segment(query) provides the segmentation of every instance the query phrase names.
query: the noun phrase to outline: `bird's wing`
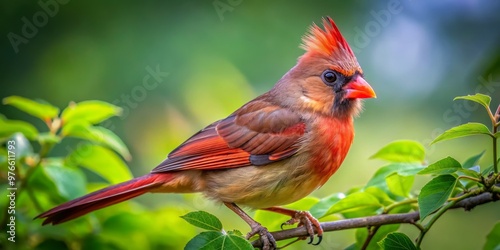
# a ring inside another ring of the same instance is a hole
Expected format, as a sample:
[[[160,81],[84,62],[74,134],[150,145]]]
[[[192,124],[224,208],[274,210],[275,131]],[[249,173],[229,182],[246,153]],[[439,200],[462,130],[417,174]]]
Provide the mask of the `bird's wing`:
[[[267,102],[258,100],[249,103],[227,118],[218,121],[208,126],[194,135],[169,154],[167,159],[151,171],[155,173],[171,171],[195,169],[202,170],[207,170],[231,168],[253,165],[263,165],[290,157],[296,153],[299,147],[300,138],[305,134],[306,126],[300,116],[293,112]]]

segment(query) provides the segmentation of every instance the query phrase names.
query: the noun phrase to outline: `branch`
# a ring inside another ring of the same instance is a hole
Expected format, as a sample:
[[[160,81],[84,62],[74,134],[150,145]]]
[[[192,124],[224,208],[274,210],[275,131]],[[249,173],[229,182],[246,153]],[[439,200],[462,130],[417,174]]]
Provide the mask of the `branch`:
[[[418,211],[400,214],[384,214],[380,215],[334,221],[321,223],[324,232],[358,228],[363,228],[371,226],[379,226],[393,224],[413,224],[420,219]],[[469,211],[479,205],[500,200],[500,194],[496,193],[485,192],[479,195],[465,199],[456,204],[451,208],[462,208],[467,211]],[[305,227],[297,227],[297,228],[271,232],[275,240],[278,241],[293,238],[309,236]],[[252,242],[253,247],[262,248],[262,243],[260,239],[259,239]]]

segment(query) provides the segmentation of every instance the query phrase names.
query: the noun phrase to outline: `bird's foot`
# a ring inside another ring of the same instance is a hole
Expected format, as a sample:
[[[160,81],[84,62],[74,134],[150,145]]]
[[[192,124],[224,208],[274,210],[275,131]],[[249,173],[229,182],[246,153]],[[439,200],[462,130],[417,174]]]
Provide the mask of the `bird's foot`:
[[[270,250],[277,249],[277,245],[275,240],[271,233],[269,232],[267,228],[258,223],[256,223],[251,225],[251,231],[248,233],[246,238],[249,239],[255,235],[259,235],[262,242],[262,249],[265,250]]]
[[[237,214],[251,227],[251,231],[247,235],[247,239],[249,239],[253,236],[259,234],[262,244],[262,250],[272,250],[277,249],[276,241],[272,235],[268,230],[268,229],[264,227],[259,223],[254,220],[240,208],[234,203],[224,202],[226,206]]]
[[[292,225],[298,223],[298,227],[303,226],[305,227],[307,231],[309,236],[309,240],[308,244],[318,245],[320,244],[322,240],[323,230],[318,220],[309,213],[310,212],[304,211],[295,211],[295,213],[293,214],[291,219],[283,223],[281,226],[282,230],[284,225]],[[313,243],[314,238],[315,234],[318,238],[318,243]],[[302,237],[298,239],[304,240],[308,237]],[[316,228],[316,234],[314,229],[314,228]]]

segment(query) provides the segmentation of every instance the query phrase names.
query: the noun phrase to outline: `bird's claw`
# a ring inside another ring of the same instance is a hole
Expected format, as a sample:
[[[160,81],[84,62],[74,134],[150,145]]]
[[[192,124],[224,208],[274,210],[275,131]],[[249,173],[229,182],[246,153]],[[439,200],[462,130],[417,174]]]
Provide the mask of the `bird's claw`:
[[[318,237],[318,242],[317,243],[313,243],[312,245],[319,245],[322,241],[323,236],[321,235],[316,236]],[[313,238],[312,240],[312,236],[310,242],[307,243],[310,244],[312,243]]]
[[[274,238],[270,232],[269,233],[268,229],[259,224],[254,224],[256,225],[251,226],[251,231],[248,233],[246,238],[249,239],[255,235],[259,235],[262,242],[262,249],[265,250],[270,250],[277,249],[277,244]]]
[[[308,244],[317,245],[321,244],[322,238],[323,230],[318,220],[312,216],[309,212],[305,211],[297,211],[292,217],[291,219],[281,224],[281,228],[282,230],[284,225],[292,225],[296,223],[298,223],[298,227],[303,226],[305,227],[307,231],[309,236],[309,240]],[[314,237],[316,234],[318,238],[318,242],[314,243],[313,244]],[[306,239],[306,237],[305,237],[298,238],[302,240]],[[316,232],[315,234],[314,226],[316,229],[317,234]]]

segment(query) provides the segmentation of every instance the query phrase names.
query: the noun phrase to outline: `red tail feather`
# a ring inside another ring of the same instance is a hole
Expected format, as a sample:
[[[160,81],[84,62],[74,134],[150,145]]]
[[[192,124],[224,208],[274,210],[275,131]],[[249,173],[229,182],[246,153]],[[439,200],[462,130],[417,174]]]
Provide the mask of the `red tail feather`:
[[[58,224],[81,216],[93,211],[130,199],[143,194],[173,179],[173,175],[164,173],[162,174],[151,174],[136,178],[129,181],[108,187],[94,192],[74,200],[67,202],[56,207],[39,215],[35,218],[45,218],[43,225],[48,224]]]

